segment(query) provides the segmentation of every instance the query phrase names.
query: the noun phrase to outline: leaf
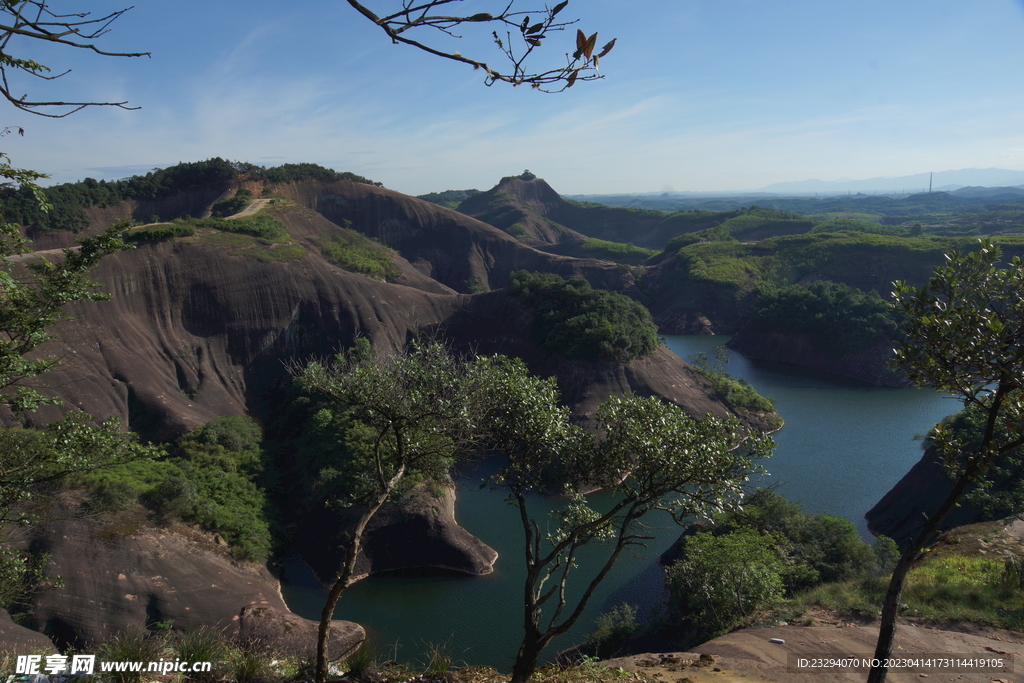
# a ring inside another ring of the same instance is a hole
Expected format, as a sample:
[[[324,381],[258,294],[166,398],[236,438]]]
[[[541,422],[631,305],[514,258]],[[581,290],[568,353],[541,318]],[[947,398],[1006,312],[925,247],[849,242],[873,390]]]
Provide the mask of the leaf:
[[[587,41],[586,35],[578,28],[576,38],[576,44],[577,52],[582,52]]]
[[[587,59],[591,58],[596,42],[597,33],[595,31],[595,34],[591,35],[586,41],[582,49],[583,54]]]
[[[576,80],[578,75],[578,70],[574,70],[570,75],[567,80],[566,89],[572,86]]]
[[[532,25],[527,31],[528,34],[534,34],[540,32],[543,28],[544,24],[542,22]]]
[[[613,48],[615,44],[617,39],[613,39],[604,46],[598,56],[598,57],[602,57],[606,55]]]
[[[489,13],[478,13],[468,18],[467,21],[474,22],[490,21],[494,17]]]
[[[534,47],[538,47],[541,45],[541,41],[537,38],[527,37],[526,40],[527,43]]]
[[[555,17],[568,3],[568,0],[564,0],[556,5],[551,12],[551,18]]]
[[[526,32],[529,25],[529,16],[525,16],[527,17],[524,17],[523,21],[520,27],[522,32],[524,33]]]

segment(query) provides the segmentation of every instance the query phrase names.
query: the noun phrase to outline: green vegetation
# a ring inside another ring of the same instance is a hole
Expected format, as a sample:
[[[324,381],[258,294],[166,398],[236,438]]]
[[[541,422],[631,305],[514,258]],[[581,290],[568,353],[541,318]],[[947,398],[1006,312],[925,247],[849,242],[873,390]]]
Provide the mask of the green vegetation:
[[[900,553],[890,539],[880,537],[873,548],[862,541],[854,525],[845,519],[823,514],[807,515],[799,504],[788,501],[771,489],[759,489],[750,495],[742,508],[713,516],[708,529],[685,537],[678,560],[665,573],[669,596],[669,620],[653,628],[669,637],[682,638],[681,647],[688,647],[740,625],[756,622],[766,609],[789,610],[787,618],[802,612],[813,598],[836,586],[873,585],[879,575],[889,571]]]
[[[678,256],[686,267],[689,279],[724,285],[743,293],[751,291],[757,281],[765,281],[780,287],[792,284],[807,276],[829,275],[828,279],[854,285],[865,277],[858,269],[861,260],[870,259],[875,270],[896,273],[905,272],[911,268],[928,269],[942,261],[943,254],[952,250],[976,247],[977,241],[972,238],[907,238],[852,232],[840,232],[809,235],[794,235],[771,238],[752,244],[742,244],[726,241],[693,243],[679,249]],[[1024,237],[1001,237],[997,243],[1020,250],[1024,247]]]
[[[245,162],[230,162],[220,158],[214,158],[206,161],[183,163],[119,181],[107,181],[88,178],[79,182],[58,185],[43,189],[43,199],[53,207],[48,211],[42,210],[31,189],[26,186],[0,188],[0,203],[5,221],[28,227],[36,231],[81,231],[91,224],[83,209],[95,206],[102,208],[114,206],[126,200],[152,201],[194,189],[227,189],[233,181],[243,178],[270,183],[298,182],[305,180],[331,181],[345,180],[378,186],[382,184],[348,172],[339,172],[313,164],[286,164],[278,167],[266,168]],[[224,205],[217,210],[223,211],[231,207]]]
[[[637,618],[638,609],[634,606],[624,603],[610,611],[597,616],[595,631],[589,635],[583,645],[586,650],[599,659],[608,659],[614,657],[625,642],[642,630]]]
[[[1002,560],[974,555],[954,553],[931,553],[908,574],[901,600],[903,617],[940,622],[955,620],[1017,631],[1024,629],[1024,592],[1016,582],[1019,578],[1019,561],[1016,557]],[[861,614],[874,618],[881,610],[888,582],[884,576],[821,585],[795,595],[791,604],[778,607],[782,616],[792,618],[815,606],[843,613]]]
[[[837,357],[854,350],[871,348],[880,343],[896,341],[900,337],[899,324],[890,306],[875,292],[865,292],[841,283],[817,280],[807,285],[796,285],[780,288],[769,285],[759,287],[749,323],[750,329],[760,332],[802,333],[809,335],[816,346]]]
[[[697,214],[721,214],[714,222],[722,222],[743,211],[753,202],[767,208],[793,212],[808,218],[828,220],[834,218],[865,220],[906,229],[915,223],[923,223],[928,234],[961,236],[1024,232],[1024,198],[1019,194],[1007,194],[989,197],[965,196],[941,192],[896,198],[882,195],[860,195],[807,198],[792,197],[776,198],[760,196],[710,199],[666,196],[659,197],[609,196],[599,198],[604,205],[619,207],[638,207],[675,213],[669,218],[691,226],[678,232],[701,230],[711,226],[700,224]]]
[[[518,271],[512,274],[508,290],[510,295],[521,300],[530,309],[532,337],[548,357],[623,363],[652,352],[660,345],[656,328],[646,308],[622,294],[592,289],[588,282],[581,279],[565,280],[557,275]]]
[[[672,565],[666,572],[666,581],[671,598],[670,609],[706,627],[711,634],[724,632],[778,601],[783,595],[782,563],[775,549],[774,539],[751,529],[741,529],[717,536],[702,531],[686,539],[684,558]]]
[[[898,236],[906,236],[910,234],[908,229],[898,226],[880,224],[874,221],[846,218],[832,218],[816,224],[809,232],[814,233],[848,231]]]
[[[181,438],[162,459],[133,462],[76,477],[70,484],[86,487],[90,492],[91,505],[100,509],[121,508],[140,499],[164,519],[180,519],[197,523],[208,531],[221,534],[239,559],[258,561],[266,559],[271,546],[270,532],[264,509],[264,493],[256,482],[262,469],[261,430],[251,418],[239,416],[218,418]]]
[[[726,346],[717,346],[715,350],[715,361],[711,364],[706,353],[698,353],[688,359],[695,369],[707,378],[715,389],[729,405],[751,411],[763,419],[772,430],[783,427],[783,419],[777,412],[771,400],[762,396],[743,378],[736,379],[726,370],[729,362]]]
[[[581,254],[586,257],[601,259],[631,265],[639,265],[659,253],[655,250],[646,249],[630,244],[620,243],[590,238],[581,244]]]
[[[196,233],[194,227],[180,223],[161,223],[126,231],[123,236],[125,242],[132,243],[151,241],[162,241],[180,237],[187,237],[192,236]]]
[[[211,215],[215,217],[225,217],[233,215],[242,211],[249,206],[253,200],[253,196],[250,190],[243,188],[237,191],[233,197],[215,202],[211,209]]]
[[[475,275],[467,279],[465,285],[466,291],[471,294],[478,294],[490,291],[483,278]]]
[[[441,192],[433,192],[422,195],[418,195],[417,198],[449,208],[454,210],[458,208],[461,203],[470,197],[480,193],[480,191],[475,189],[469,189],[467,190],[448,190]]]
[[[266,168],[245,165],[251,169],[247,173],[252,179],[273,184],[307,181],[331,182],[341,180],[376,186],[383,186],[381,182],[374,181],[350,172],[339,172],[313,163],[298,163],[296,164],[284,164],[276,167]]]
[[[392,258],[394,251],[359,233],[349,231],[344,234],[320,235],[310,240],[319,248],[321,253],[326,260],[347,270],[381,280],[392,280],[398,278],[401,273]]]
[[[517,239],[529,237],[529,233],[523,225],[519,223],[514,223],[503,231]]]

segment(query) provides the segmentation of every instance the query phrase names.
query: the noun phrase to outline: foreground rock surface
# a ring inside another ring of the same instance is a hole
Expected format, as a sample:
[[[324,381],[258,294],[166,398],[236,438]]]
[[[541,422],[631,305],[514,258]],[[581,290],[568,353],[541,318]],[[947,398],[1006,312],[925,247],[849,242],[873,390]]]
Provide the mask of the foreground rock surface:
[[[319,623],[268,605],[253,604],[243,607],[239,615],[238,640],[280,655],[301,657],[313,651],[317,642]],[[360,625],[348,621],[332,620],[328,645],[328,659],[332,661],[344,658],[356,651],[365,638],[365,632]]]
[[[785,626],[765,629],[744,629],[712,640],[694,649],[692,653],[643,654],[604,661],[604,665],[637,673],[642,678],[666,683],[688,681],[692,683],[863,683],[867,675],[863,672],[799,672],[789,669],[788,659],[791,654],[839,657],[853,655],[872,656],[878,633],[878,626],[812,627]],[[890,669],[888,683],[986,683],[1020,681],[1020,672],[1024,662],[1024,635],[1015,632],[965,625],[965,632],[913,626],[908,622],[901,624],[896,636],[895,657],[929,654],[971,654],[983,658],[1013,659],[1012,669],[999,672],[979,672],[970,670],[913,672]],[[699,662],[701,654],[713,656],[713,662]],[[772,643],[773,638],[785,643]]]
[[[259,608],[277,616],[278,624],[307,622],[291,614],[281,595],[279,583],[263,565],[234,562],[227,550],[204,535],[184,527],[174,530],[142,527],[138,518],[129,513],[97,519],[63,519],[39,526],[30,544],[34,551],[51,553],[50,576],[62,576],[65,587],[48,589],[34,597],[32,627],[52,638],[56,645],[80,648],[125,631],[139,631],[159,622],[170,622],[175,629],[188,631],[204,627],[219,629],[231,638],[239,635],[240,612]],[[365,636],[360,626],[345,622],[338,626],[339,641],[354,647]]]

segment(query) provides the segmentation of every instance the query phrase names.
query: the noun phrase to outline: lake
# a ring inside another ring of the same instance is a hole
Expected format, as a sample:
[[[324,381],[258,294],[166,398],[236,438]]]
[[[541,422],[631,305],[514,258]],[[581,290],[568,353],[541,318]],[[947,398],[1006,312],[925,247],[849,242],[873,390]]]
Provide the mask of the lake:
[[[851,519],[867,538],[863,514],[883,496],[921,456],[920,442],[913,440],[943,417],[958,410],[960,404],[931,390],[878,388],[863,383],[792,366],[751,361],[730,350],[728,372],[749,381],[760,393],[773,399],[786,424],[775,436],[778,446],[772,458],[762,462],[770,474],[765,483],[778,483],[780,492],[812,512],[827,512]],[[522,635],[523,535],[516,510],[508,505],[501,494],[469,487],[459,489],[456,514],[461,525],[497,550],[500,556],[492,574],[482,577],[418,574],[375,576],[355,584],[342,595],[335,618],[353,620],[367,628],[381,658],[425,662],[424,653],[437,646],[447,646],[458,663],[490,665],[509,672]],[[660,601],[662,576],[655,560],[681,533],[666,516],[650,520],[653,540],[646,551],[624,556],[604,582],[577,627],[554,642],[549,655],[580,641],[593,629],[595,617],[626,601],[647,610]],[[286,566],[283,593],[293,612],[318,621],[327,592],[300,561]],[[713,357],[713,348],[729,341],[727,336],[668,336],[665,343],[683,359],[702,350]],[[598,546],[582,556],[575,586],[579,587],[587,566],[598,561],[603,550]],[[556,501],[537,499],[538,520]]]

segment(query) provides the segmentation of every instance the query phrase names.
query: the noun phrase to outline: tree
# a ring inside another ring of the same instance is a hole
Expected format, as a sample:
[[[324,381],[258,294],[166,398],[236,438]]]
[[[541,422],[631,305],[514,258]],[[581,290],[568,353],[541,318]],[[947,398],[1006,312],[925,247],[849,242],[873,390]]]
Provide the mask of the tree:
[[[460,361],[441,343],[414,343],[408,351],[390,356],[373,353],[365,339],[353,351],[330,364],[312,362],[296,377],[300,385],[333,401],[341,411],[346,409],[365,435],[365,449],[356,455],[358,461],[349,467],[356,475],[350,478],[346,506],[357,506],[363,510],[351,531],[345,557],[337,573],[321,616],[318,635],[316,677],[322,683],[327,677],[327,645],[331,620],[341,594],[353,581],[353,573],[368,523],[384,504],[397,493],[406,478],[414,474],[439,482],[446,482],[455,459],[482,443],[491,385],[488,360]]]
[[[136,109],[125,102],[80,102],[29,100],[27,95],[18,95],[8,77],[20,72],[45,80],[53,80],[68,74],[70,69],[53,75],[50,68],[33,60],[14,56],[12,41],[23,39],[33,39],[87,51],[106,56],[125,57],[150,56],[149,52],[112,52],[98,48],[95,41],[109,31],[110,25],[131,8],[115,11],[100,17],[92,18],[89,12],[60,13],[53,10],[47,0],[3,0],[0,4],[0,93],[16,108],[38,115],[54,118],[62,118],[89,106],[113,106],[125,109]]]
[[[963,434],[942,423],[934,429],[934,445],[945,458],[947,471],[954,483],[952,491],[903,552],[894,570],[884,602],[875,659],[883,662],[891,655],[902,591],[907,574],[934,537],[942,521],[971,487],[984,482],[994,461],[1024,445],[1024,303],[1024,263],[1015,256],[1006,268],[998,268],[1002,251],[988,240],[982,240],[980,250],[972,253],[955,252],[947,255],[947,263],[936,268],[931,279],[919,289],[897,281],[893,308],[907,317],[906,338],[897,350],[895,364],[915,382],[956,396],[984,425],[980,440],[971,443]],[[871,668],[868,683],[884,683],[888,671],[883,665]]]
[[[433,55],[463,63],[484,71],[486,86],[500,81],[516,85],[526,84],[546,92],[559,92],[572,86],[575,82],[602,78],[598,70],[599,62],[615,45],[614,38],[596,52],[597,33],[588,36],[578,29],[571,54],[567,52],[565,64],[533,73],[526,70],[525,61],[554,33],[564,30],[576,22],[559,20],[558,15],[568,5],[568,0],[561,1],[553,7],[530,11],[513,9],[516,0],[494,2],[494,12],[480,12],[463,15],[442,13],[450,6],[463,0],[424,0],[418,3],[411,0],[402,0],[400,9],[380,17],[358,0],[347,0],[351,6],[384,31],[394,43],[410,45]],[[480,25],[497,27],[491,33],[494,42],[503,56],[511,65],[511,71],[504,73],[479,60],[469,58],[438,43],[429,44],[409,37],[412,33],[425,34],[433,31],[435,36],[461,37],[453,33],[457,28]]]
[[[492,483],[508,493],[509,502],[518,508],[524,531],[527,574],[524,590],[524,636],[513,667],[512,683],[526,683],[535,669],[539,656],[555,637],[568,631],[578,621],[599,584],[608,575],[625,549],[642,545],[650,538],[643,535],[641,520],[653,510],[667,510],[677,522],[692,516],[704,516],[738,505],[747,476],[756,469],[752,459],[768,455],[774,444],[768,435],[746,435],[735,417],[694,419],[678,407],[654,397],[611,398],[600,407],[596,422],[601,439],[569,424],[567,409],[558,406],[554,381],[530,377],[519,361],[505,361],[505,381],[496,387],[498,408],[492,418],[494,444],[509,460]],[[608,541],[611,550],[573,605],[567,594],[568,580],[580,549],[594,541]],[[570,503],[556,513],[547,534],[529,511],[529,496],[559,488],[566,490]],[[582,493],[585,488],[603,488],[615,494],[615,502],[603,512],[590,506]],[[550,603],[547,617],[542,611]]]

